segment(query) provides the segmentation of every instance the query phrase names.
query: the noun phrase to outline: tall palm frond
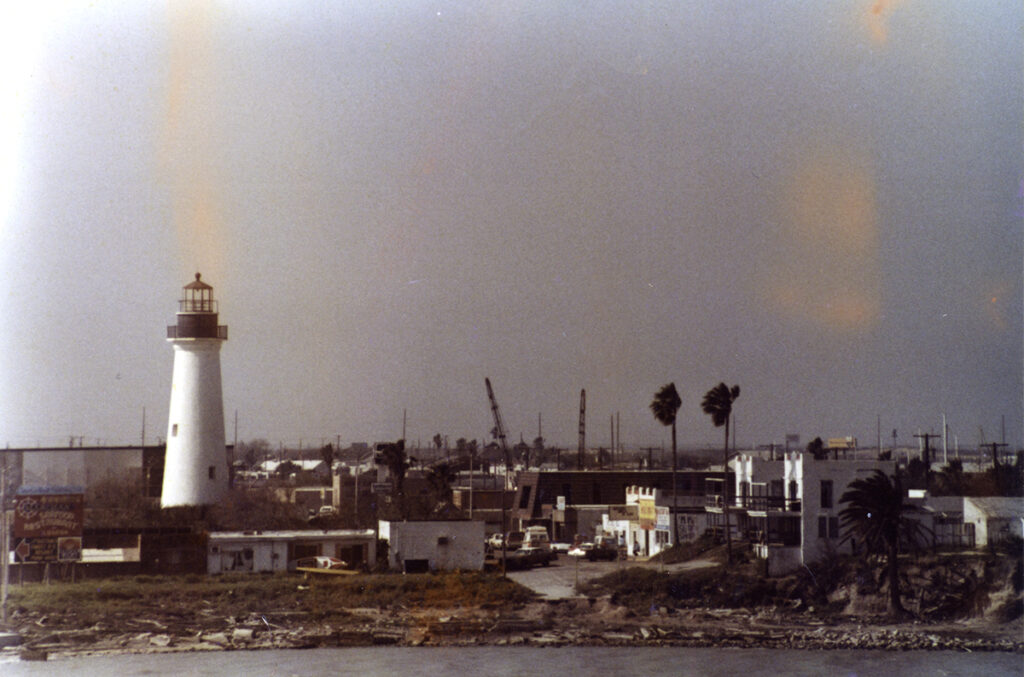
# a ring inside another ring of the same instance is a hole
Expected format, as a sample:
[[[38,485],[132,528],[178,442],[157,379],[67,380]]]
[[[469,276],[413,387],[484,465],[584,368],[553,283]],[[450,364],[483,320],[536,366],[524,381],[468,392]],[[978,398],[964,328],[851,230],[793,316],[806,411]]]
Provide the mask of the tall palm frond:
[[[654,400],[650,403],[650,408],[657,421],[663,425],[669,426],[675,423],[677,413],[681,405],[681,400],[674,383],[668,383],[661,388],[655,395]]]
[[[711,417],[715,427],[724,427],[725,437],[723,458],[723,511],[727,549],[727,563],[732,564],[731,534],[729,522],[728,483],[728,467],[729,455],[728,451],[729,437],[729,424],[733,402],[739,397],[740,389],[738,385],[728,387],[723,381],[706,393],[702,401],[702,410]]]
[[[650,408],[654,416],[662,425],[671,426],[672,460],[672,485],[673,507],[672,513],[673,533],[673,544],[677,546],[679,542],[677,506],[677,491],[678,487],[676,482],[677,468],[677,452],[676,419],[677,413],[681,405],[681,399],[673,382],[665,385],[655,394],[654,400],[650,403]]]

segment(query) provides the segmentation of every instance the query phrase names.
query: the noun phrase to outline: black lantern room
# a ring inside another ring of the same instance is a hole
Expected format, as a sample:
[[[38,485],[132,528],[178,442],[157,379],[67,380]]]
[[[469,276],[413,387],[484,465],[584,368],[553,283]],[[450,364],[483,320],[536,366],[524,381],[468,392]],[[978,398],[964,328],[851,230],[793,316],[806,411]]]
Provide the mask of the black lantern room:
[[[201,273],[195,273],[195,280],[183,287],[183,295],[179,302],[176,325],[167,327],[167,339],[190,339],[209,338],[227,340],[227,326],[218,325],[218,314],[217,303],[213,298],[213,287],[201,280]]]

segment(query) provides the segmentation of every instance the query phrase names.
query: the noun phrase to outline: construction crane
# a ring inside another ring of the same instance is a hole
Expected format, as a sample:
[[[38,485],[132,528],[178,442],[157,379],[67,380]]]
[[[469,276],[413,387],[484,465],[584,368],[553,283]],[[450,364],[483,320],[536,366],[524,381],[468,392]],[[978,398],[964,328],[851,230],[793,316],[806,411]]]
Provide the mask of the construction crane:
[[[577,470],[583,470],[585,457],[585,424],[586,394],[585,389],[581,389],[580,401],[578,450],[577,461]]]
[[[490,404],[495,423],[494,436],[499,440],[505,460],[505,488],[509,489],[509,471],[511,464],[509,450],[507,446],[505,427],[503,423],[498,405],[489,378],[485,378],[485,383]]]
[[[511,463],[509,451],[507,445],[505,429],[497,402],[489,378],[485,377],[485,384],[495,423],[494,435],[499,439],[505,460],[505,474],[504,491],[509,490],[509,474]],[[502,572],[505,573],[508,526],[507,521],[506,502],[503,494],[501,499],[502,521]]]

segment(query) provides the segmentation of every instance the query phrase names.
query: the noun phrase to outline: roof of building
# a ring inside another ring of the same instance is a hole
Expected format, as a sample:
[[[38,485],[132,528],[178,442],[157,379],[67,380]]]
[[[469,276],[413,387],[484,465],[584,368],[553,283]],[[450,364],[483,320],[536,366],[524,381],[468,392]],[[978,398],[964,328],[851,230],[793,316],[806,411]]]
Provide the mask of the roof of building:
[[[1015,518],[1024,519],[1024,500],[1018,497],[965,497],[965,502],[969,501],[981,511],[986,517],[1007,518]]]
[[[226,532],[209,532],[209,539],[219,541],[242,540],[246,541],[257,540],[276,540],[280,541],[316,539],[322,540],[335,538],[368,537],[373,537],[375,532],[371,529],[347,529],[343,530],[297,530]]]
[[[212,289],[212,286],[202,281],[201,280],[201,274],[196,272],[194,281],[189,283],[184,286],[184,289],[196,289],[207,290]]]
[[[275,460],[267,460],[262,462],[257,466],[260,470],[271,473],[276,472],[279,466],[283,463],[290,463],[296,466],[302,471],[315,471],[320,469],[326,465],[323,460],[303,459],[281,461]]]

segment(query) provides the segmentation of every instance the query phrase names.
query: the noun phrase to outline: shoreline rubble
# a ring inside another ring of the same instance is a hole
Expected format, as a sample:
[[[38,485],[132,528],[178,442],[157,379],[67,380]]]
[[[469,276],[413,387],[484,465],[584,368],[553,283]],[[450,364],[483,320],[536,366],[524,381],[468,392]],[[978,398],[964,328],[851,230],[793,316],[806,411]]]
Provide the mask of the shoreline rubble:
[[[50,629],[33,621],[21,628],[22,643],[0,649],[0,656],[19,655],[24,660],[42,660],[91,655],[387,646],[404,647],[519,646],[530,647],[721,647],[805,650],[959,651],[964,652],[995,651],[1024,654],[1020,620],[1001,625],[977,620],[935,623],[909,621],[895,624],[878,619],[822,618],[806,613],[753,613],[747,609],[711,609],[657,610],[649,617],[639,617],[596,600],[575,600],[571,603],[548,601],[530,602],[513,611],[472,609],[400,611],[357,610],[340,621],[315,621],[304,614],[274,614],[274,623],[266,621],[267,614],[254,614],[244,619],[226,618],[221,629],[189,627],[188,623],[139,619],[139,624],[152,629],[118,632],[106,626],[72,629]]]

